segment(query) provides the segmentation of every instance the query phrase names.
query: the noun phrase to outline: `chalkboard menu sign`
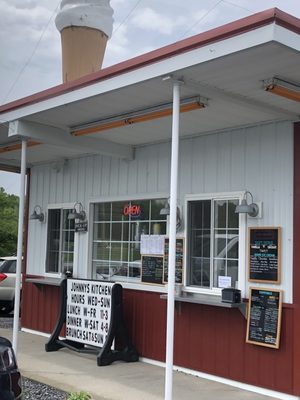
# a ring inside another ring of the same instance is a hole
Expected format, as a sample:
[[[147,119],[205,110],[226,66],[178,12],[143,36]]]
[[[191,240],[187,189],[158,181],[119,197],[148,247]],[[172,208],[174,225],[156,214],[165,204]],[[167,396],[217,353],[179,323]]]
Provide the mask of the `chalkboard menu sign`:
[[[257,282],[280,283],[280,238],[281,228],[277,227],[270,227],[266,228],[249,228],[249,281]]]
[[[88,228],[88,222],[86,221],[82,221],[84,222],[76,222],[75,225],[75,232],[87,232]]]
[[[142,262],[141,281],[144,283],[154,284],[158,284],[162,285],[163,283],[163,268],[164,258],[163,256],[149,255],[143,255],[142,258]]]
[[[282,290],[255,288],[250,288],[249,305],[246,342],[254,344],[278,349],[279,347],[282,303]]]
[[[183,258],[184,252],[184,238],[176,238],[176,254],[175,275],[175,283],[183,284],[183,262],[184,256]],[[169,242],[169,238],[165,238],[164,247],[164,269],[163,282],[166,283],[168,282],[168,264]]]

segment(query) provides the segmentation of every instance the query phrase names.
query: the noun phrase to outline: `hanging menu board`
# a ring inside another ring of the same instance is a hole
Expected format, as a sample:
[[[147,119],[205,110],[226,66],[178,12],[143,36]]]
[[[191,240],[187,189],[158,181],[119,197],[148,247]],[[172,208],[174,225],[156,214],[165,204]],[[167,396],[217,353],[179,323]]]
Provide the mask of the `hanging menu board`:
[[[176,254],[175,275],[175,283],[183,284],[183,274],[184,244],[184,238],[176,238]],[[168,258],[169,252],[169,238],[165,238],[164,247],[164,267],[163,282],[166,283],[168,282],[168,268],[169,262]]]
[[[142,262],[141,281],[144,283],[154,284],[158,284],[162,285],[163,283],[163,270],[164,258],[163,256],[147,255],[143,255],[142,258]]]
[[[249,228],[249,281],[257,282],[280,283],[280,240],[281,228],[277,227],[269,227],[265,228]]]
[[[246,342],[254,344],[278,349],[279,347],[281,321],[282,301],[282,291],[273,289],[250,288],[249,305]]]

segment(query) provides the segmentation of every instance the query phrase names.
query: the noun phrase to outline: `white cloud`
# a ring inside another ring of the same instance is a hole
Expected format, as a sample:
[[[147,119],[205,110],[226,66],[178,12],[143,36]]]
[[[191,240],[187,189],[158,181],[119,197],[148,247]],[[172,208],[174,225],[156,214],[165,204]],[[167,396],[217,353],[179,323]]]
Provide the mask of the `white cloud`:
[[[207,13],[218,0],[189,0],[185,2],[178,0],[141,0],[138,4],[138,0],[111,0],[111,4],[114,9],[115,29],[118,28],[108,44],[105,60],[105,65],[110,65],[171,43],[183,38],[249,15],[246,9],[251,9],[254,13],[268,8],[277,7],[296,16],[300,17],[299,0],[229,0],[225,0],[217,5],[214,9]],[[7,101],[15,99],[52,86],[61,82],[61,61],[60,38],[55,26],[53,12],[59,4],[60,0],[0,0],[1,22],[0,27],[0,52],[1,56],[0,71],[0,104],[16,79],[21,70],[28,63],[17,82]],[[46,27],[45,33],[33,57],[31,55],[38,43],[42,33]],[[47,25],[52,15],[52,20],[47,28]]]
[[[119,8],[119,6],[124,5],[129,2],[127,1],[129,0],[111,0],[111,6],[114,10]]]
[[[132,48],[128,36],[128,29],[126,25],[122,25],[112,36],[108,43],[103,65],[104,67],[113,64],[117,62],[131,57],[131,52]]]
[[[12,194],[19,196],[20,190],[20,178],[19,174],[1,171],[0,172],[0,187],[3,187],[7,193]]]
[[[168,35],[172,34],[174,30],[178,25],[182,25],[184,22],[184,17],[178,17],[172,18],[169,16],[163,15],[148,7],[142,9],[137,11],[131,19],[131,23],[136,27],[145,30],[151,31],[158,32],[162,34]]]
[[[15,6],[16,9],[34,9],[36,6],[36,1],[32,0],[11,0],[10,4],[14,6]]]
[[[10,0],[9,4],[6,0],[0,0],[0,10],[2,17],[2,22],[0,26],[0,53],[6,55],[0,68],[0,79],[1,93],[0,102],[7,101],[29,94],[35,91],[49,87],[50,82],[53,82],[53,76],[58,76],[55,72],[60,66],[60,46],[59,35],[56,30],[54,23],[54,8],[58,3],[54,4],[50,1]],[[22,69],[23,71],[19,80],[18,77]],[[57,68],[53,67],[57,62]],[[9,98],[6,96],[10,92]],[[37,86],[37,79],[39,82]]]

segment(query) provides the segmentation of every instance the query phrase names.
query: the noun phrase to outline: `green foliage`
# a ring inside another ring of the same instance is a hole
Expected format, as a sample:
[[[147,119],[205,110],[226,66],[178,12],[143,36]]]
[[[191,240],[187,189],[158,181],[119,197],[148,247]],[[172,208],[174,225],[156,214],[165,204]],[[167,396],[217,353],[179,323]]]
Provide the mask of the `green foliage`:
[[[78,392],[71,393],[67,400],[89,400],[91,399],[91,395],[86,392],[82,391]]]
[[[0,187],[0,257],[5,256],[9,256],[16,254],[17,248],[18,221],[18,212],[19,198],[14,195],[10,195],[5,192],[4,188]]]

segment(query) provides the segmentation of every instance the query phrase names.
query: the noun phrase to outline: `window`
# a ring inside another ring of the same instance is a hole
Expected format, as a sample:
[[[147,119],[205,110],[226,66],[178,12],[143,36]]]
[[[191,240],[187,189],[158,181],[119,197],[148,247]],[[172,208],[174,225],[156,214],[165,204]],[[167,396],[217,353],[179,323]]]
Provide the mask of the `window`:
[[[219,276],[226,276],[231,278],[231,286],[235,287],[238,281],[239,251],[239,215],[235,213],[235,207],[239,204],[239,199],[207,199],[203,200],[198,200],[188,201],[187,209],[188,213],[187,229],[188,235],[188,255],[187,260],[188,264],[187,285],[209,289],[218,288],[219,280]]]
[[[73,270],[74,241],[74,235],[75,231],[74,226],[74,220],[69,220],[68,215],[71,209],[51,209],[48,213],[48,232],[47,245],[46,268],[46,273],[62,273],[68,270]]]
[[[0,266],[0,272],[3,273],[11,273],[15,274],[16,272],[16,260],[4,260]]]
[[[141,234],[166,234],[166,216],[160,215],[160,211],[165,205],[166,199],[158,199],[148,200],[124,201],[99,203],[94,205],[94,211],[92,253],[92,263],[93,279],[101,279],[133,281],[140,281],[140,267],[141,263],[140,244]]]

